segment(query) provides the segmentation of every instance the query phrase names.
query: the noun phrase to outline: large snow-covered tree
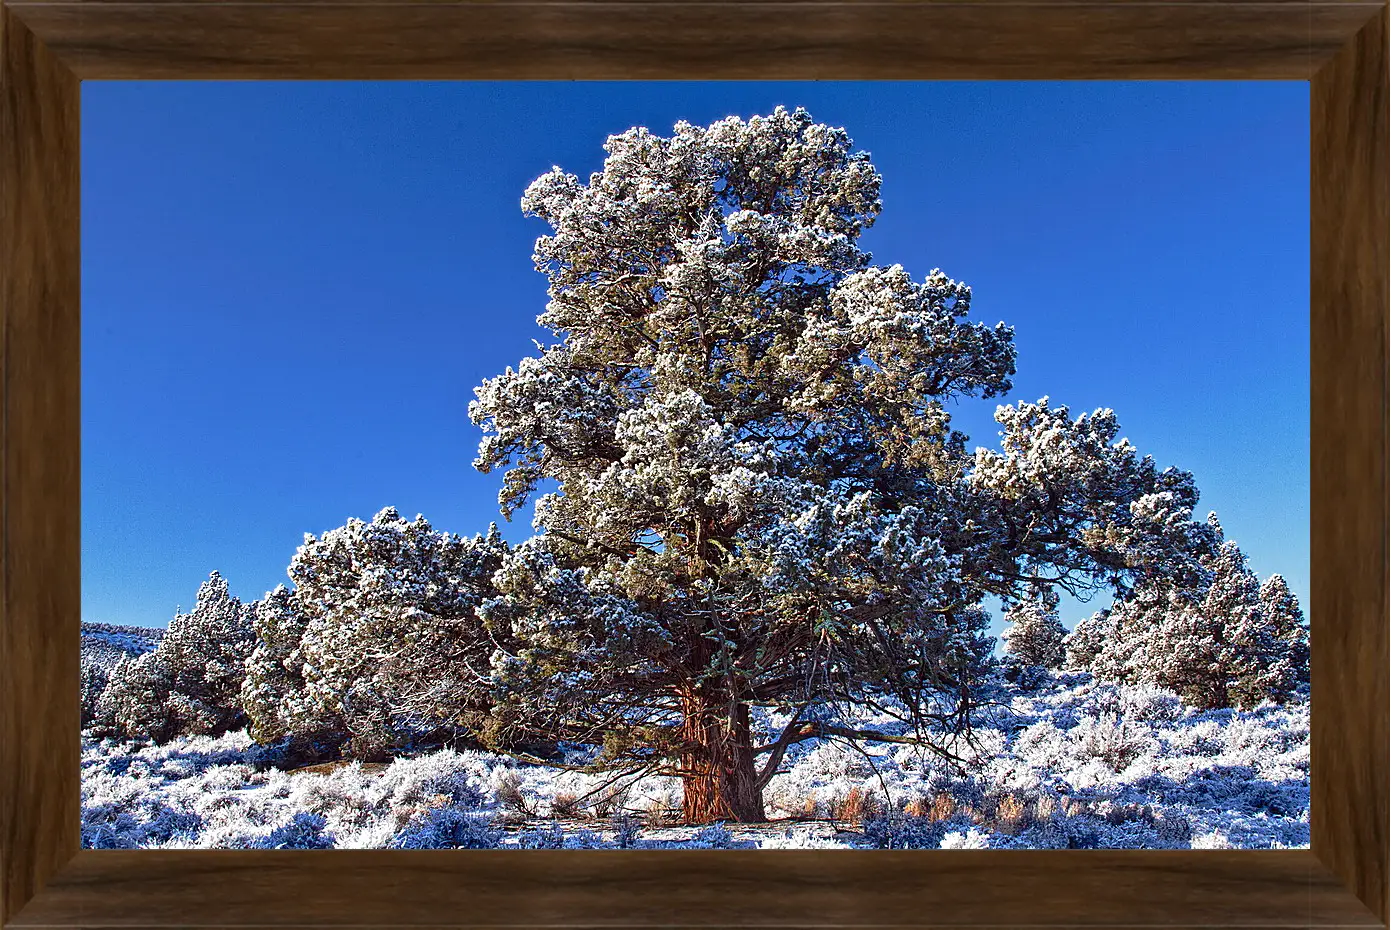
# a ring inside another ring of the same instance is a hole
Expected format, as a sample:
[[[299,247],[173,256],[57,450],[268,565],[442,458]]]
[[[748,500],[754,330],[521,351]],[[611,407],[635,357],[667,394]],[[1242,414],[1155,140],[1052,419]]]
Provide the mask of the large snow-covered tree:
[[[511,553],[494,579],[500,595],[480,605],[494,644],[498,736],[531,730],[606,745],[602,762],[679,774],[688,821],[761,820],[763,788],[791,742],[821,736],[922,741],[962,728],[990,649],[981,602],[989,593],[1013,602],[1029,584],[1071,591],[1125,581],[1146,566],[1184,575],[1205,532],[1190,516],[1198,495],[1190,474],[1157,467],[1122,439],[1110,410],[1077,417],[1045,400],[998,408],[1002,448],[969,452],[946,407],[953,399],[1007,394],[1016,363],[1011,328],[970,321],[971,289],[935,269],[918,281],[900,266],[877,266],[857,242],[881,211],[880,175],[844,132],[780,108],[769,116],[678,126],[668,138],[639,127],[607,139],[604,167],[585,182],[555,167],[526,189],[522,208],[553,228],[536,242],[534,261],[549,280],[549,302],[538,320],[557,340],[480,387],[469,414],[485,431],[476,467],[506,470],[499,502],[509,517],[547,480],[558,488],[536,499],[535,536]],[[902,716],[903,725],[880,732],[849,731],[799,709],[837,700],[877,706]],[[760,705],[791,710],[791,722],[769,745],[755,746],[750,709]]]
[[[347,741],[350,754],[364,757],[398,748],[439,730],[478,729],[485,725],[491,687],[489,659],[492,650],[474,608],[494,592],[490,580],[508,549],[494,525],[487,534],[467,539],[436,530],[421,516],[410,522],[388,506],[367,522],[355,519],[316,538],[308,533],[288,567],[294,591],[279,587],[259,603],[254,619],[259,640],[242,693],[256,738],[266,740],[287,735],[317,742]]]

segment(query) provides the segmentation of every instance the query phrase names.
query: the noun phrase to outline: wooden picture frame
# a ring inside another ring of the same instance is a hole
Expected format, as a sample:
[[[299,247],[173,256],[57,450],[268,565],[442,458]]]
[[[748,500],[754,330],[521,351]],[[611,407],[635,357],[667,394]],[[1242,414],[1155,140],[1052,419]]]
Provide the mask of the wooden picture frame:
[[[725,0],[721,2],[574,0],[372,0],[5,0],[0,3],[0,312],[4,395],[0,428],[0,925],[22,927],[379,925],[562,926],[731,925],[790,926],[909,925],[1379,926],[1387,922],[1388,882],[1388,13],[1384,2],[1039,0]],[[1312,149],[1311,439],[1312,849],[1281,851],[722,852],[86,851],[79,849],[79,94],[82,79],[991,78],[1297,79],[1311,81]]]

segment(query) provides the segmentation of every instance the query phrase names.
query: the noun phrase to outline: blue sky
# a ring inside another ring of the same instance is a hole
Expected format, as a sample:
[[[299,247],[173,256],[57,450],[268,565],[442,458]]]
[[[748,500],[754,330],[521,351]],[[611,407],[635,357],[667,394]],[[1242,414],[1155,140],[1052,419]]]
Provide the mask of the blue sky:
[[[84,620],[161,626],[215,568],[249,601],[279,583],[305,531],[317,534],[390,505],[467,536],[496,521],[500,474],[480,475],[470,466],[480,434],[465,414],[474,386],[531,352],[546,289],[529,256],[546,225],[519,212],[524,186],[555,164],[584,177],[601,165],[603,138],[637,124],[665,134],[680,118],[699,123],[802,104],[820,121],[845,127],[882,173],[884,214],[862,240],[879,264],[901,263],[919,281],[933,267],[974,286],[973,317],[1013,324],[1020,358],[1011,401],[1048,396],[1078,412],[1109,405],[1139,450],[1196,473],[1202,514],[1214,508],[1262,577],[1280,571],[1308,609],[1308,85],[1304,83],[228,83],[83,82],[83,410],[82,593]],[[992,400],[959,407],[956,421],[978,444],[995,444]],[[513,541],[530,534],[530,512],[501,527]],[[1064,605],[1068,626],[1099,605]]]

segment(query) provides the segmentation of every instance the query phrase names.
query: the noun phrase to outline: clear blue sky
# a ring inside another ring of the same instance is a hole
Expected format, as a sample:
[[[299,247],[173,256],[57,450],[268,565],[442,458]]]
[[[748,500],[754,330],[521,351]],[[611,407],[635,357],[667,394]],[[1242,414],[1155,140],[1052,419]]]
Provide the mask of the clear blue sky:
[[[522,217],[518,200],[529,181],[555,164],[584,177],[601,165],[603,138],[637,124],[665,134],[678,119],[699,123],[802,104],[820,121],[845,127],[882,173],[884,214],[863,240],[879,264],[902,263],[918,280],[935,266],[974,287],[973,317],[1015,326],[1020,365],[1012,401],[1048,395],[1078,412],[1109,405],[1138,449],[1197,474],[1201,515],[1214,508],[1262,577],[1281,571],[1308,608],[1308,85],[1303,83],[623,83],[83,83],[83,612],[86,620],[163,626],[214,568],[248,601],[279,583],[304,532],[319,533],[390,505],[467,536],[495,521],[500,474],[480,475],[470,466],[480,434],[465,413],[474,386],[530,353],[546,291],[529,258],[543,222]],[[993,400],[959,408],[957,421],[977,443],[994,444]],[[530,534],[530,512],[502,528],[513,541]],[[1067,625],[1097,607],[1068,604]]]

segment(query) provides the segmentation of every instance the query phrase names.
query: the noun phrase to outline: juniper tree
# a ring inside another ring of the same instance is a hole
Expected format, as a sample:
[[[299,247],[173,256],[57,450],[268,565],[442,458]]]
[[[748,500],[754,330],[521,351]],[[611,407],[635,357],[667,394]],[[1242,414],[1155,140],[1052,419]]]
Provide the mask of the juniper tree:
[[[537,321],[557,339],[479,388],[469,414],[485,431],[475,465],[505,471],[499,505],[509,518],[545,480],[559,487],[535,500],[535,537],[515,549],[495,579],[501,595],[481,607],[494,640],[499,725],[606,744],[601,763],[680,774],[688,821],[762,820],[761,792],[789,744],[821,736],[921,742],[948,751],[935,735],[963,728],[989,651],[981,600],[990,593],[1013,601],[1029,583],[1074,591],[1127,578],[1140,566],[1162,562],[1176,572],[1204,529],[1190,519],[1197,493],[1190,474],[1156,466],[1121,439],[1110,410],[1077,417],[1047,401],[998,408],[1003,448],[969,453],[947,410],[948,401],[1007,394],[1016,365],[1011,328],[971,321],[971,289],[936,269],[917,281],[901,266],[876,266],[857,240],[881,212],[879,173],[843,132],[780,108],[770,116],[677,126],[669,138],[639,127],[607,139],[604,167],[585,182],[557,167],[530,184],[521,206],[553,227],[536,242],[534,264],[549,279],[549,302]],[[854,731],[798,716],[799,709],[831,700],[873,705],[899,715],[903,724],[880,732]],[[754,745],[750,710],[759,705],[788,709],[792,722],[768,745]]]
[[[1062,665],[1064,658],[1063,640],[1067,632],[1060,621],[1058,613],[1059,597],[1055,591],[1032,589],[1025,598],[1010,606],[1005,612],[1004,619],[1008,625],[1001,636],[1006,645],[1005,652],[1010,658],[1023,665],[1054,669]]]
[[[303,753],[312,757],[336,751],[347,737],[343,723],[330,714],[323,714],[309,698],[305,681],[302,647],[307,620],[298,607],[293,593],[284,585],[279,585],[254,605],[251,620],[257,642],[247,662],[247,673],[241,690],[241,703],[247,715],[252,737],[263,743],[272,742],[288,736],[293,738],[297,755]]]
[[[254,643],[247,605],[230,595],[227,581],[215,570],[199,588],[192,611],[175,615],[156,649],[118,665],[98,702],[96,717],[124,735],[147,737],[161,742],[179,734],[216,735],[246,724],[239,697],[247,660]]]
[[[1249,708],[1265,700],[1288,701],[1299,683],[1308,681],[1308,636],[1299,604],[1282,577],[1275,574],[1262,585],[1247,565],[1246,557],[1234,541],[1222,538],[1220,523],[1210,514],[1208,524],[1219,543],[1198,559],[1205,573],[1199,582],[1182,583],[1161,575],[1147,577],[1083,631],[1070,653],[1077,662],[1084,660],[1082,642],[1096,643],[1087,666],[1098,678],[1170,688],[1194,706],[1206,708],[1237,707]]]
[[[370,757],[444,728],[481,727],[489,701],[491,648],[482,645],[484,633],[474,607],[493,592],[489,580],[508,548],[494,525],[487,534],[468,539],[435,530],[421,515],[409,522],[388,506],[368,522],[355,519],[316,538],[308,533],[288,567],[294,590],[276,589],[259,607],[255,619],[260,640],[243,693],[258,740],[287,735],[324,742],[347,742],[350,754]]]

